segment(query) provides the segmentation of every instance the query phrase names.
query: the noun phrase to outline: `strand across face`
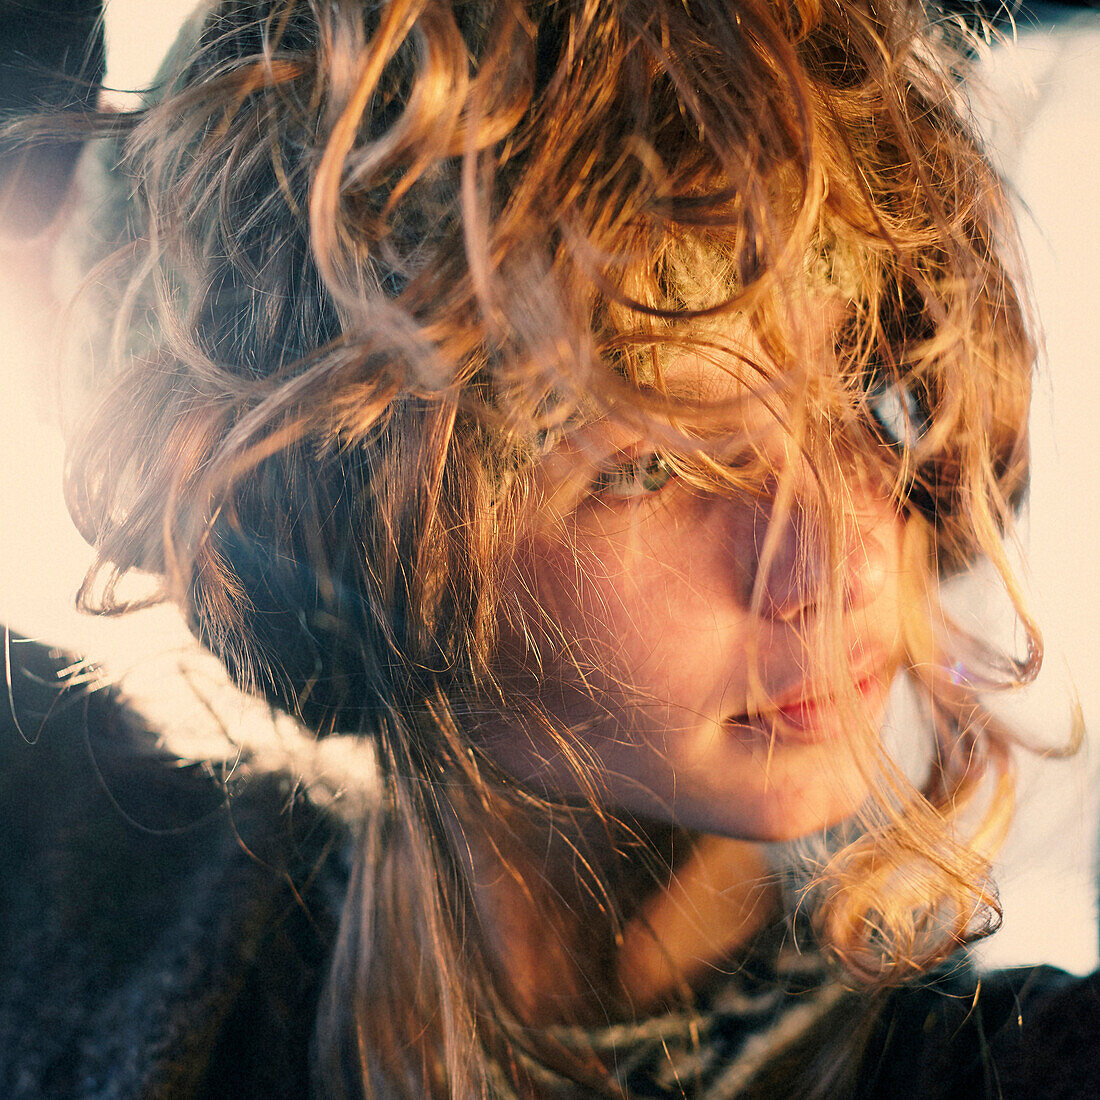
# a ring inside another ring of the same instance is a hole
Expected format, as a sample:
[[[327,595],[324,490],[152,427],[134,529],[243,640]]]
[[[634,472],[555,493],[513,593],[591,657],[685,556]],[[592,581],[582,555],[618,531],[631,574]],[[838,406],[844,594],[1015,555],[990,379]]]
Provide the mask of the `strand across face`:
[[[505,770],[553,796],[582,797],[588,778],[609,806],[702,831],[759,840],[792,838],[820,829],[852,813],[866,798],[879,722],[900,660],[902,520],[892,502],[861,479],[848,486],[843,545],[830,556],[809,502],[815,494],[806,475],[780,476],[796,462],[778,430],[762,447],[776,474],[763,492],[706,491],[677,475],[674,463],[647,440],[596,430],[583,448],[560,449],[546,461],[542,498],[551,501],[582,461],[595,469],[584,492],[560,517],[534,528],[519,547],[515,576],[517,599],[527,608],[525,629],[503,639],[502,665],[528,681],[565,740],[535,729],[494,730],[485,746]],[[717,367],[694,361],[676,368],[674,380],[722,401],[733,384]],[[821,665],[812,655],[830,596],[838,609],[833,659]]]

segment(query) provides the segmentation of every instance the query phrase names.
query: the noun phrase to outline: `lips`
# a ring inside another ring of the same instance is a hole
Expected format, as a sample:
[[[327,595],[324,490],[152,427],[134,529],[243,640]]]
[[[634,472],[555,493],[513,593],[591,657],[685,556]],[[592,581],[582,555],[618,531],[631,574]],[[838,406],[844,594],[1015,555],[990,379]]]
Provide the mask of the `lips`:
[[[827,711],[835,709],[837,699],[833,696],[803,696],[791,703],[777,706],[772,713],[780,715],[789,723],[799,726],[809,725]],[[854,692],[865,699],[879,682],[877,677],[868,674],[853,685]]]
[[[732,719],[730,724],[740,731],[764,736],[769,740],[802,744],[814,744],[843,738],[851,729],[842,719],[850,716],[842,708],[837,693],[817,693],[803,686],[800,693],[791,695],[752,715],[745,715]],[[883,671],[862,672],[851,688],[857,697],[865,701],[868,707],[884,702],[889,682]],[[846,691],[842,697],[846,700],[851,698]]]

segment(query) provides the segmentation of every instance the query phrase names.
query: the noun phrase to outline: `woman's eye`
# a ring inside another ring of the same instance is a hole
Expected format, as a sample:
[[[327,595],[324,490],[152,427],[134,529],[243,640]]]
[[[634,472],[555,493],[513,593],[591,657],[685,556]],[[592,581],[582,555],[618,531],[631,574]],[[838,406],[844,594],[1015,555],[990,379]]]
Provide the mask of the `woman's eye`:
[[[592,491],[595,495],[616,499],[631,499],[655,494],[661,491],[675,475],[670,463],[658,452],[652,452],[633,459],[619,463],[599,473],[593,481]]]
[[[866,388],[867,407],[876,427],[889,445],[895,448],[906,448],[914,446],[928,432],[930,417],[927,410],[911,386],[898,381],[872,377]]]

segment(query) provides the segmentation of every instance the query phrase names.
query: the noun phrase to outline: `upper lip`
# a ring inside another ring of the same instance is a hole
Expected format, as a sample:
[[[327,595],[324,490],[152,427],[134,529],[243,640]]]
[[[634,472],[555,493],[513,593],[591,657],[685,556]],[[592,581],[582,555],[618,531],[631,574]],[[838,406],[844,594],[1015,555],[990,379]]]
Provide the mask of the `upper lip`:
[[[765,692],[765,697],[761,702],[765,705],[760,705],[752,709],[751,713],[762,715],[795,708],[834,699],[843,691],[836,686],[815,684],[802,681],[780,693]],[[861,684],[882,674],[884,666],[882,662],[869,662],[864,665],[852,670],[848,682],[853,685]]]

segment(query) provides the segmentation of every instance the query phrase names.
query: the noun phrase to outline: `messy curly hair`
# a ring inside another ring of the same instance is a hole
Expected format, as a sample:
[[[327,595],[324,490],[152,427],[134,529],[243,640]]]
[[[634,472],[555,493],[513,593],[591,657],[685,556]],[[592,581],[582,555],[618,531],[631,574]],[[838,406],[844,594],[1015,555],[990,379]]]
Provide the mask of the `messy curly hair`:
[[[1000,184],[965,121],[959,87],[968,51],[965,29],[917,4],[871,0],[220,0],[191,29],[148,107],[101,123],[121,140],[118,171],[132,188],[113,370],[70,453],[70,508],[98,554],[81,599],[103,611],[125,609],[117,582],[132,569],[150,571],[236,678],[325,735],[359,736],[374,744],[387,799],[366,821],[318,1031],[318,1071],[328,1095],[478,1097],[533,1087],[522,1066],[557,1057],[515,1026],[515,1007],[487,949],[457,823],[480,821],[501,859],[524,841],[523,818],[552,812],[544,794],[503,779],[480,748],[474,715],[554,724],[501,679],[494,653],[502,622],[524,614],[508,599],[508,555],[531,512],[531,471],[560,440],[598,420],[646,431],[713,491],[740,491],[751,474],[722,469],[713,448],[734,409],[666,393],[663,368],[686,349],[708,357],[769,403],[817,479],[817,512],[834,557],[843,543],[845,488],[854,454],[904,512],[911,613],[904,626],[907,668],[935,734],[932,767],[918,789],[884,758],[863,829],[814,870],[818,941],[852,982],[882,986],[927,969],[997,922],[988,858],[1012,810],[1008,739],[975,692],[1032,676],[1042,651],[1002,548],[1027,480],[1026,423],[1034,348],[1011,266],[1013,236]],[[1024,624],[1029,651],[1018,661],[955,629],[938,603],[938,581],[981,560],[994,564]],[[837,317],[828,363],[810,353],[824,299]],[[614,942],[626,902],[604,883],[606,927],[588,933]],[[763,352],[755,359],[728,345],[730,320],[749,327]],[[615,1087],[572,1064],[560,1070],[612,1096]]]

